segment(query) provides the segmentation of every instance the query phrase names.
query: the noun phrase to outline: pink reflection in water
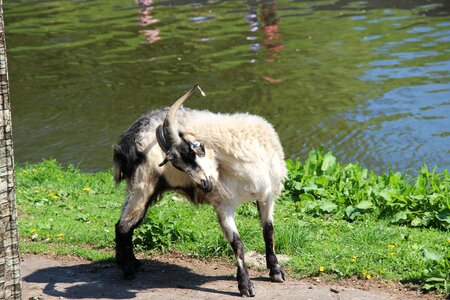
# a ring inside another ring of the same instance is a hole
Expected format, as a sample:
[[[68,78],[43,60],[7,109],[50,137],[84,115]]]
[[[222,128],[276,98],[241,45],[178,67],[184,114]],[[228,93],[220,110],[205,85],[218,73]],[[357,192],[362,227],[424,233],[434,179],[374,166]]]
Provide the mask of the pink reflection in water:
[[[153,8],[152,3],[153,5],[153,0],[136,0],[136,4],[141,8],[139,15],[139,22],[142,27],[145,28],[160,21],[153,17],[152,14]],[[157,29],[145,29],[139,30],[145,37],[146,41],[150,44],[154,43],[160,39],[160,30],[156,28]]]
[[[260,5],[260,19],[263,24],[262,30],[264,32],[263,47],[267,50],[266,53],[265,63],[274,63],[276,59],[281,57],[281,51],[284,46],[280,39],[281,39],[281,35],[278,24],[279,23],[279,19],[276,14],[276,3],[264,3]],[[282,82],[282,80],[265,75],[261,77],[268,82],[273,84],[277,84]]]

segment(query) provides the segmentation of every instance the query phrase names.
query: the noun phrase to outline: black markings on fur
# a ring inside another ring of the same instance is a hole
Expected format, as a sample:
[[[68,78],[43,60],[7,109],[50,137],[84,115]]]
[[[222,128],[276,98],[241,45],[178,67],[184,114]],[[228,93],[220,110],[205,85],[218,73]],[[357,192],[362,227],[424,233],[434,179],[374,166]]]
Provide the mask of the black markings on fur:
[[[253,284],[250,280],[248,272],[245,266],[244,255],[244,246],[238,234],[235,231],[233,234],[233,239],[230,243],[235,255],[238,260],[237,272],[237,276],[238,288],[242,296],[253,297],[255,294]],[[242,263],[239,263],[239,259],[240,261]]]
[[[128,179],[131,178],[139,165],[145,162],[145,155],[137,150],[136,143],[136,139],[137,135],[140,131],[144,124],[144,120],[140,119],[135,123],[126,131],[122,135],[121,139],[118,144],[114,145],[113,151],[114,149],[113,160],[115,165],[118,166],[119,174],[115,174],[115,179],[117,183],[124,179]]]
[[[243,262],[244,260],[244,247],[242,242],[238,234],[234,232],[233,235],[233,239],[230,244],[237,258],[240,258]]]
[[[118,265],[122,267],[125,279],[134,279],[136,271],[139,266],[139,263],[134,254],[133,249],[132,238],[133,230],[126,233],[122,233],[120,229],[119,222],[115,226],[116,236],[115,240],[116,246],[116,261]]]
[[[177,191],[184,196],[191,202],[195,204],[197,203],[195,200],[195,188],[193,184],[192,186],[184,187],[177,188],[176,191]]]
[[[120,220],[116,223],[115,230],[116,238],[115,236],[116,250],[116,261],[118,265],[122,267],[124,274],[124,279],[134,279],[137,270],[141,264],[136,258],[134,254],[132,239],[134,229],[140,225],[146,213],[146,211],[138,221],[137,219],[135,224],[133,224],[128,232],[124,232],[120,226]],[[146,206],[145,210],[147,211],[148,207],[156,203],[160,197],[159,197],[167,188],[167,181],[163,178],[159,178],[153,193],[147,200]]]
[[[278,263],[277,257],[274,252],[274,230],[272,222],[266,222],[263,227],[263,232],[266,248],[266,258],[267,268],[270,270],[269,275],[272,281],[277,282],[283,282],[285,279],[285,274],[283,270]]]
[[[115,178],[116,184],[122,180],[131,178],[139,165],[145,162],[145,157],[144,153],[138,151],[136,145],[137,140],[142,132],[148,132],[151,125],[156,120],[160,120],[162,122],[167,112],[167,109],[163,109],[159,110],[155,110],[143,115],[130,126],[121,136],[120,140],[113,148],[114,152],[113,156],[113,160],[118,169],[118,174],[115,174]]]
[[[266,258],[267,268],[271,270],[278,267],[278,261],[274,252],[274,231],[273,224],[270,222],[266,222],[263,227],[263,232],[266,248]]]
[[[196,160],[196,154],[190,147],[186,142],[184,142],[179,144],[175,145],[176,149],[179,153],[181,157],[181,158],[186,165],[192,168],[196,168],[198,167],[195,160]]]

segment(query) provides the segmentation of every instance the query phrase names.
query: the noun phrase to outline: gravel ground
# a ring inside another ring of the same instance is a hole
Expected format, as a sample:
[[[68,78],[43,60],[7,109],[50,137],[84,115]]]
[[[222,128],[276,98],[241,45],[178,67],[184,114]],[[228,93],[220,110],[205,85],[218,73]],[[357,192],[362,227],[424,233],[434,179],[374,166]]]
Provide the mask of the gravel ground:
[[[143,258],[144,266],[138,274],[138,279],[131,281],[126,281],[121,278],[121,271],[112,263],[94,263],[74,257],[62,256],[55,257],[42,255],[22,255],[21,273],[23,281],[23,288],[22,299],[27,300],[54,299],[234,299],[240,297],[235,279],[236,270],[232,264],[226,260],[221,259],[211,260],[197,260],[181,254],[173,253],[160,256]],[[257,267],[252,267],[249,271],[256,290],[256,299],[300,299],[322,300],[333,299],[350,300],[363,299],[367,300],[396,299],[444,299],[440,296],[432,294],[424,295],[406,288],[399,284],[385,281],[348,279],[334,282],[328,282],[320,278],[298,280],[290,278],[284,283],[273,283],[268,280],[267,272],[259,271]]]

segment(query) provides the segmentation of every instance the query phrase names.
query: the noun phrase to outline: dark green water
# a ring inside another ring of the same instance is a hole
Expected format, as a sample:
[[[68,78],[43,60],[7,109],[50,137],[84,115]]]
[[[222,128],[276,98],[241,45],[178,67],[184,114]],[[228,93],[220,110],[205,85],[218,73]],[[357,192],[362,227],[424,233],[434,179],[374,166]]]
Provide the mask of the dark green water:
[[[111,167],[111,146],[134,120],[145,111],[170,104],[198,81],[209,97],[191,98],[186,106],[224,112],[246,111],[263,116],[273,123],[279,133],[287,155],[304,159],[309,151],[322,145],[333,152],[341,162],[357,162],[378,172],[386,172],[390,163],[395,170],[406,172],[416,169],[424,162],[441,170],[450,166],[450,1],[280,1],[276,2],[248,1],[192,1],[126,0],[122,1],[5,1],[5,13],[16,163],[38,162],[43,158],[54,158],[63,163],[75,163],[88,172]]]

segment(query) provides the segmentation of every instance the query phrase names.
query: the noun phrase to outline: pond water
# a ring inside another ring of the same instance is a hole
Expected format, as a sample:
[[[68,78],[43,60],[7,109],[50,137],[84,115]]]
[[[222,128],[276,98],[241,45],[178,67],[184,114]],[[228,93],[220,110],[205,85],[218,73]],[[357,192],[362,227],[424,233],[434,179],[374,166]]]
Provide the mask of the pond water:
[[[322,145],[342,162],[360,162],[363,166],[380,173],[388,171],[390,164],[397,171],[414,173],[424,162],[441,170],[450,166],[450,1],[345,1],[217,1],[213,0],[38,1],[6,1],[4,9],[6,27],[16,164],[40,162],[42,158],[53,158],[62,163],[73,163],[88,171],[105,170],[111,166],[112,146],[127,127],[146,110],[169,105],[198,81],[208,97],[191,97],[186,106],[218,112],[245,111],[263,116],[274,125],[279,134],[287,156],[305,159],[309,151]]]

